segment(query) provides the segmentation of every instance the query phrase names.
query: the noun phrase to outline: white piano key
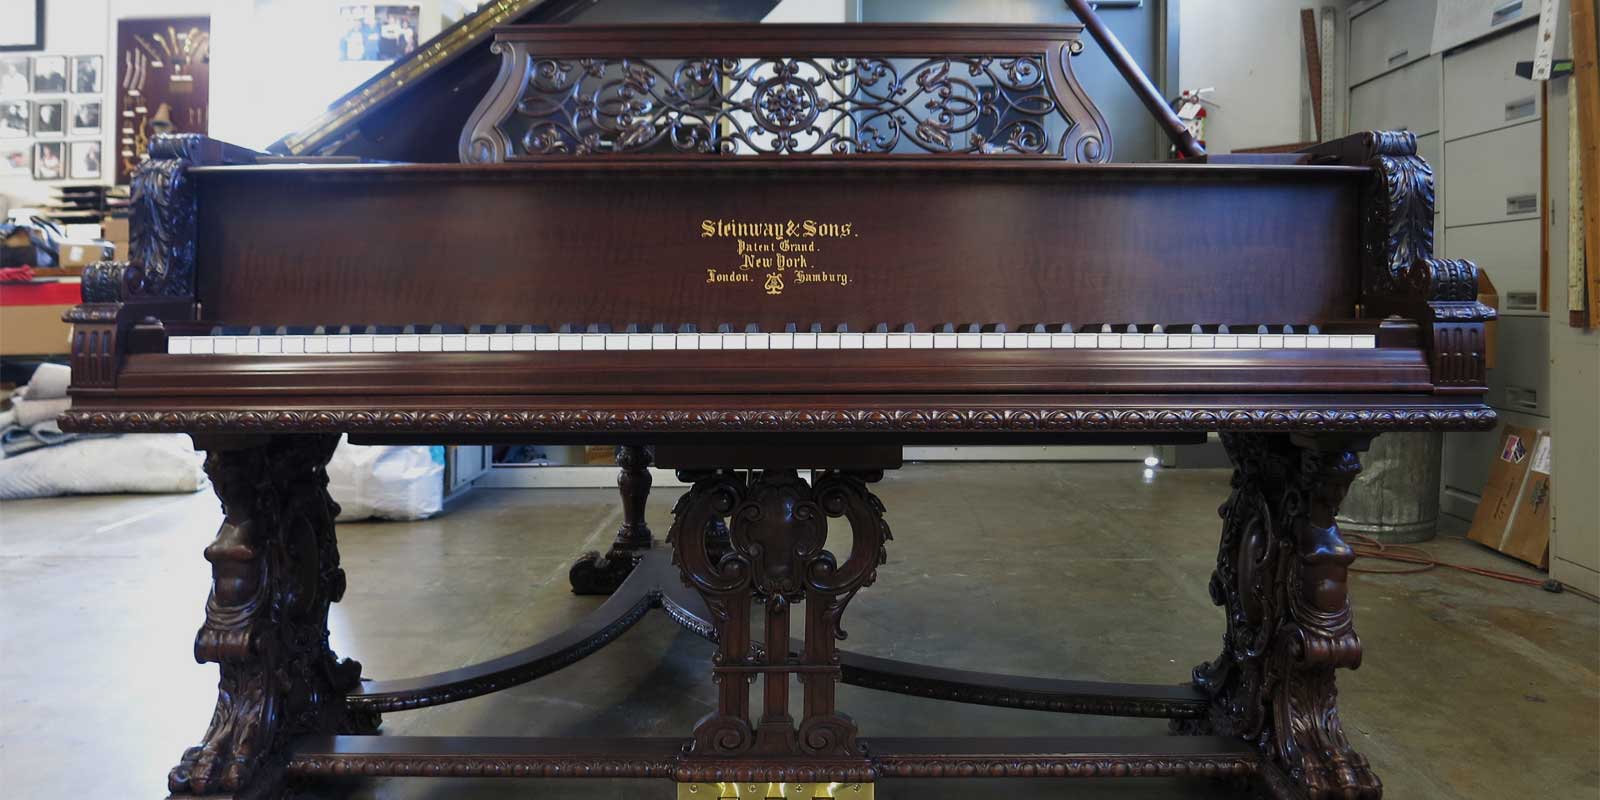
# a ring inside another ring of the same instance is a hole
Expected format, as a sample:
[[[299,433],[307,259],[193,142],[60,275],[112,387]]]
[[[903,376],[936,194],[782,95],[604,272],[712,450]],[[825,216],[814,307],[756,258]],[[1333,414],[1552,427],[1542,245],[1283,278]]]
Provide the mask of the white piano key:
[[[755,350],[766,350],[770,349],[770,334],[766,333],[749,333],[745,335],[746,341],[746,349]]]
[[[982,347],[982,338],[981,334],[969,333],[958,333],[955,335],[956,343],[956,347],[960,349],[978,349]]]
[[[932,346],[936,349],[955,349],[958,345],[958,335],[951,333],[936,333],[932,335]]]
[[[817,349],[836,350],[841,348],[841,334],[837,333],[824,332],[816,334]]]
[[[1215,337],[1215,347],[1218,349],[1237,349],[1239,346],[1237,335],[1229,334],[1217,334]]]
[[[226,336],[211,337],[213,341],[213,352],[216,354],[233,354],[237,352],[237,341],[236,337]]]
[[[328,352],[328,342],[327,337],[321,336],[308,336],[303,338],[304,346],[304,351],[309,354],[319,354]]]
[[[421,348],[421,337],[417,335],[402,334],[398,336],[396,340],[396,352],[420,352]]]
[[[393,335],[382,335],[373,337],[373,352],[390,353],[396,352],[398,336]],[[272,338],[266,337],[262,340],[265,344],[265,338]]]
[[[167,350],[168,354],[180,354],[187,355],[193,352],[191,337],[172,336],[167,339]]]
[[[1358,349],[1376,349],[1376,339],[1375,335],[1353,335],[1352,340],[1353,348]]]
[[[1025,335],[1025,339],[1026,347],[1035,349],[1040,348],[1047,348],[1051,347],[1051,335],[1047,333],[1031,333]]]
[[[1096,336],[1095,346],[1102,349],[1120,349],[1121,337],[1116,334],[1100,334]]]
[[[489,336],[489,350],[495,352],[505,352],[514,350],[514,336],[510,334],[495,334]]]
[[[676,350],[699,350],[700,338],[698,334],[692,333],[681,333],[676,335]]]
[[[875,333],[863,333],[863,348],[876,350],[887,349],[888,345],[889,334],[885,333]]]
[[[1144,336],[1141,334],[1124,334],[1119,337],[1119,346],[1123,349],[1143,349],[1144,345]]]
[[[347,353],[351,352],[351,337],[348,335],[335,335],[326,337],[327,345],[327,352],[332,353]]]
[[[581,350],[591,352],[602,351],[606,349],[604,335],[602,334],[583,334],[579,336]]]
[[[1307,335],[1307,344],[1310,349],[1330,349],[1330,344],[1331,336],[1322,334]]]
[[[606,351],[626,351],[628,348],[628,334],[614,334],[603,334],[603,346]]]
[[[1192,349],[1214,349],[1216,346],[1214,334],[1191,334]]]
[[[910,349],[912,346],[912,339],[915,334],[905,333],[891,333],[886,336],[886,343],[887,349]]]
[[[1075,348],[1075,335],[1068,333],[1058,333],[1054,334],[1049,334],[1050,346],[1055,349],[1071,349]]]
[[[466,343],[467,336],[463,334],[450,334],[442,336],[442,350],[446,352],[464,352],[467,350]]]
[[[490,348],[489,337],[483,334],[471,334],[465,336],[464,343],[464,350],[470,352],[488,352]]]
[[[1262,337],[1258,334],[1241,334],[1237,336],[1238,342],[1238,347],[1242,349],[1260,349]]]
[[[1330,347],[1337,349],[1351,349],[1353,346],[1352,336],[1348,335],[1332,335],[1330,338]]]
[[[1285,347],[1293,349],[1303,349],[1307,347],[1306,335],[1285,335]]]
[[[1000,333],[984,333],[979,335],[980,347],[984,349],[1002,349],[1005,347],[1004,334]]]
[[[938,335],[931,333],[912,333],[907,335],[909,336],[909,342],[911,349],[934,349],[937,345],[936,339]],[[953,334],[951,344],[953,347]]]
[[[519,334],[511,334],[512,350],[520,352],[534,351],[537,347],[537,337],[533,334]]]
[[[213,337],[205,336],[192,338],[192,354],[215,354],[215,343]]]
[[[283,352],[282,345],[283,347],[282,337],[273,336],[258,337],[258,348],[260,353],[265,354],[280,354]]]
[[[560,344],[562,336],[555,334],[534,334],[535,342],[535,350],[547,352],[558,351],[562,349]]]
[[[848,332],[846,333],[838,334],[841,349],[864,349],[864,344],[863,333]]]
[[[627,350],[632,351],[648,351],[652,349],[652,337],[648,334],[630,334],[627,338]]]
[[[1193,345],[1191,334],[1167,334],[1167,349],[1190,349]]]
[[[720,334],[698,334],[698,348],[701,350],[722,350],[722,338]]]
[[[742,333],[733,333],[721,334],[722,344],[722,348],[726,350],[742,350],[746,349],[747,341],[747,335]]]
[[[770,337],[770,348],[774,350],[789,350],[794,349],[795,345],[794,341],[795,334],[787,332],[772,333]]]
[[[1169,337],[1167,334],[1148,334],[1144,336],[1144,346],[1148,349],[1168,349]]]
[[[677,349],[677,336],[673,334],[651,334],[651,351],[658,351],[673,350]]]
[[[370,353],[374,351],[374,337],[369,335],[355,335],[350,337],[350,351],[354,353]]]
[[[1075,347],[1081,349],[1095,349],[1098,345],[1098,336],[1094,334],[1074,334],[1075,338]]]
[[[237,343],[236,352],[243,354],[259,354],[259,337],[253,336],[238,337]]]
[[[798,349],[813,350],[818,349],[818,341],[819,335],[816,333],[807,332],[794,334],[794,349]]]
[[[1284,337],[1280,334],[1274,334],[1272,335],[1265,335],[1261,336],[1261,347],[1264,349],[1282,349],[1284,346]]]
[[[1028,347],[1028,333],[1011,332],[1003,334],[1003,346],[1007,349],[1023,349]]]

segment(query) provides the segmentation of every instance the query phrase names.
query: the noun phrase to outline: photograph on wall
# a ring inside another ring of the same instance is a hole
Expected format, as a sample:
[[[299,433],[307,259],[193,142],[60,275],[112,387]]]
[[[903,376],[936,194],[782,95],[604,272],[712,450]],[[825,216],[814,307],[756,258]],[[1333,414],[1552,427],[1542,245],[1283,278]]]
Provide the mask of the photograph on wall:
[[[186,18],[122,19],[117,22],[117,51],[110,64],[117,70],[115,79],[116,105],[103,111],[116,135],[114,148],[110,153],[114,166],[108,167],[118,184],[127,184],[135,168],[147,157],[149,140],[160,133],[208,133],[209,123],[209,66],[210,52],[209,17]]]
[[[98,55],[73,57],[73,93],[98,93],[102,91],[103,57]]]
[[[0,51],[38,50],[44,48],[44,28],[45,0],[4,0],[0,5],[0,19],[6,24],[0,25]]]
[[[353,5],[340,7],[339,12],[344,25],[339,45],[340,61],[392,61],[413,51],[418,44],[419,34],[420,6],[388,5]]]
[[[65,166],[63,158],[64,142],[39,142],[34,145],[33,162],[33,176],[35,180],[57,180],[63,178]]]
[[[31,177],[31,147],[26,144],[6,144],[0,146],[0,177],[17,177],[26,178]]]
[[[30,79],[29,58],[25,56],[12,56],[0,58],[0,97],[10,98],[28,94],[30,90]]]
[[[33,82],[34,93],[62,93],[67,91],[67,58],[63,56],[38,56],[32,60]]]
[[[71,165],[70,174],[73,179],[97,179],[101,177],[101,143],[97,141],[81,141],[70,143],[70,153]]]
[[[65,132],[65,125],[66,103],[62,99],[52,101],[36,101],[33,105],[33,123],[32,132],[34,136],[59,136]]]
[[[29,135],[31,115],[31,105],[29,101],[21,100],[13,101],[0,101],[0,139],[15,138],[24,138]]]
[[[73,135],[85,135],[98,134],[101,129],[102,104],[100,100],[88,100],[84,101],[75,101],[72,105],[72,114],[70,126],[70,130]]]

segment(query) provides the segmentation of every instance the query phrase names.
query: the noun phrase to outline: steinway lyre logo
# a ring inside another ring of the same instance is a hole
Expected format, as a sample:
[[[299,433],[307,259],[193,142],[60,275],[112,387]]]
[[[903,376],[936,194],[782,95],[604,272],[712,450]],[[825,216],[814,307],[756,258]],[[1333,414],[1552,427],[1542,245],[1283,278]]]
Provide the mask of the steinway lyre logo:
[[[768,274],[765,280],[765,290],[768,295],[778,295],[782,293],[784,286],[781,272],[773,272]]]

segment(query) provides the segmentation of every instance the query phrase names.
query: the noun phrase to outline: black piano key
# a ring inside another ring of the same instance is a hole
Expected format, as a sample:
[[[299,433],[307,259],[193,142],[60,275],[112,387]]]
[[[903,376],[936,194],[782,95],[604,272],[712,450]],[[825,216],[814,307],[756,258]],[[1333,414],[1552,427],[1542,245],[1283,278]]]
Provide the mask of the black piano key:
[[[744,329],[744,333],[759,333],[762,331],[758,323],[748,323]]]
[[[605,323],[592,323],[585,327],[585,332],[591,334],[603,334],[612,332],[612,325]]]
[[[718,323],[716,332],[720,334],[733,333],[733,327],[731,323]]]
[[[694,323],[684,323],[679,325],[677,331],[679,333],[698,333],[698,326]]]
[[[1286,324],[1283,327],[1282,333],[1286,335],[1291,335],[1296,333],[1294,326]]]
[[[880,322],[875,325],[872,330],[873,333],[889,333],[889,324]]]
[[[558,327],[558,332],[564,334],[569,334],[580,333],[584,327],[582,323],[563,323]]]
[[[840,323],[835,327],[835,332],[840,333],[845,333],[849,332],[849,326],[844,323]]]
[[[1315,335],[1320,335],[1320,326],[1312,324],[1307,326],[1307,330],[1308,334]]]
[[[979,323],[964,323],[959,326],[958,327],[957,331],[961,333],[981,333],[983,326]]]
[[[987,333],[1004,333],[1008,332],[1008,326],[1003,323],[989,323],[981,326],[981,331]]]
[[[785,333],[794,333],[798,332],[798,326],[795,322],[785,323],[784,330]]]
[[[823,325],[819,322],[815,322],[810,324],[807,332],[816,333],[823,333]]]
[[[467,331],[465,325],[441,323],[433,325],[430,332],[438,334],[465,334]]]
[[[1046,325],[1042,323],[1025,323],[1019,326],[1018,331],[1023,333],[1036,334],[1040,334],[1049,332]]]
[[[1231,332],[1230,327],[1226,324],[1219,324],[1217,327],[1217,334],[1230,334]]]
[[[473,324],[468,327],[468,333],[476,335],[484,335],[496,333],[495,327],[504,327],[490,324]]]
[[[914,323],[907,323],[900,327],[900,333],[914,333],[918,330]]]
[[[545,324],[531,324],[524,326],[525,332],[529,333],[546,334],[553,332],[550,326]]]
[[[954,333],[956,328],[955,324],[946,322],[938,324],[934,327],[933,333]]]
[[[371,326],[369,332],[374,334],[383,335],[396,335],[403,332],[405,326],[385,325],[378,325],[376,326]]]
[[[651,324],[650,329],[650,333],[657,334],[664,334],[670,332],[668,326],[664,323],[658,323]]]
[[[627,334],[636,334],[641,333],[641,326],[637,323],[628,323],[625,327],[623,332]]]

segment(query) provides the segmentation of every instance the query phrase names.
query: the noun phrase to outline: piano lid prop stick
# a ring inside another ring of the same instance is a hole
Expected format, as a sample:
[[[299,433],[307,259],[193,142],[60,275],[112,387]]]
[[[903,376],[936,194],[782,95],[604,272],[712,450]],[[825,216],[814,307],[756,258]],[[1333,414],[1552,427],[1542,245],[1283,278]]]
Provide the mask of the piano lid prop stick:
[[[1156,119],[1168,137],[1182,154],[1192,158],[1204,156],[1205,152],[1130,55],[1093,9],[1090,0],[1067,0],[1068,5],[1084,24],[1090,33],[1139,98]]]

